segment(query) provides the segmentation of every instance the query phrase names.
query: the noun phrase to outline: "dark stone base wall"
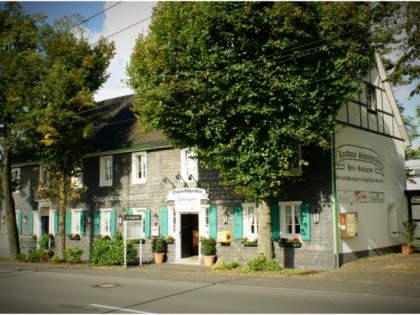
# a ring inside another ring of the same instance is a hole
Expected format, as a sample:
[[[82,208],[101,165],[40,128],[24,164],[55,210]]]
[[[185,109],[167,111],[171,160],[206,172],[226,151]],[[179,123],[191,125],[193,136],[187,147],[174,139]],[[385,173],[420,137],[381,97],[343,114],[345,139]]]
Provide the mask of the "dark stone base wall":
[[[340,266],[347,263],[358,260],[359,259],[369,257],[373,257],[394,253],[401,253],[401,248],[400,244],[395,246],[387,247],[368,250],[358,251],[359,252],[344,253],[339,255],[339,262]]]

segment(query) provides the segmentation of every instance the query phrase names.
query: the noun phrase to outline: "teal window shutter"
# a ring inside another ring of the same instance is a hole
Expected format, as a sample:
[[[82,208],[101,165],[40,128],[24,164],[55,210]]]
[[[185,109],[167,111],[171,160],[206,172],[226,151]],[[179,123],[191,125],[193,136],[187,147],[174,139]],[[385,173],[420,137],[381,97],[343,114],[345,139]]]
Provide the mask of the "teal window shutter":
[[[145,228],[144,233],[146,238],[149,239],[151,238],[151,211],[150,209],[146,209],[145,211],[144,224]]]
[[[271,237],[273,241],[276,241],[280,239],[280,208],[278,203],[276,204],[272,204],[270,205],[271,225]]]
[[[85,236],[85,221],[86,211],[84,210],[83,209],[80,213],[80,234],[81,236]]]
[[[33,229],[34,221],[33,223],[34,217],[33,212],[32,210],[29,214],[29,234],[33,234]]]
[[[209,234],[210,238],[217,239],[217,208],[215,205],[211,205],[209,208],[209,230]]]
[[[57,235],[59,234],[59,212],[58,210],[54,212],[54,234]]]
[[[116,210],[112,209],[114,210],[111,210],[111,214],[110,235],[111,237],[115,237],[116,235]]]
[[[160,209],[160,233],[162,237],[166,237],[168,234],[168,211],[167,207],[164,207]]]
[[[94,213],[94,235],[95,237],[99,236],[100,232],[100,210],[95,210]]]
[[[311,241],[311,216],[309,204],[302,203],[301,208],[301,237],[302,241]]]
[[[18,212],[17,225],[18,230],[18,234],[21,234],[22,232],[22,213],[20,212]]]
[[[233,209],[234,219],[234,235],[233,235],[235,240],[239,240],[243,238],[243,212],[241,204],[236,206],[235,205]]]
[[[67,235],[71,234],[71,210],[67,209],[66,212],[66,219],[65,230],[65,234]]]

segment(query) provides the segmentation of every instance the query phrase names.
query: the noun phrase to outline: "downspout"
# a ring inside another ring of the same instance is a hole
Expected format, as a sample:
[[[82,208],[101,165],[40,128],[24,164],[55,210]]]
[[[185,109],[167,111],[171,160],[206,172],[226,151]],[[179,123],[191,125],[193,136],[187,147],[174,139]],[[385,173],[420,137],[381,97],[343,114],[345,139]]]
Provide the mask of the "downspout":
[[[333,264],[335,268],[339,268],[339,255],[340,251],[339,232],[339,223],[338,206],[337,197],[336,180],[336,176],[335,145],[335,133],[332,134],[331,141],[331,156],[332,166],[331,164],[332,172],[332,179],[333,201],[333,230],[334,246]]]

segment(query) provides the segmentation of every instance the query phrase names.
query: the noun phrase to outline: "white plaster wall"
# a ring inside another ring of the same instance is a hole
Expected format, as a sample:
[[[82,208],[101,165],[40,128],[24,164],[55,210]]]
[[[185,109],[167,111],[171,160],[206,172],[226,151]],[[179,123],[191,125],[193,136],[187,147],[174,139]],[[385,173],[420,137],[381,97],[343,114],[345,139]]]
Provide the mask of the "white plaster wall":
[[[336,134],[335,152],[336,174],[337,204],[340,213],[351,212],[358,212],[358,235],[354,237],[345,239],[340,238],[340,252],[343,253],[366,250],[391,246],[402,243],[404,239],[403,234],[392,234],[390,230],[389,213],[389,207],[394,209],[397,228],[400,232],[404,231],[402,224],[407,218],[408,205],[404,192],[406,186],[404,152],[404,142],[402,141],[354,128],[346,127]],[[343,153],[340,160],[340,150],[347,149],[356,152],[375,152],[382,165],[383,176],[374,164],[354,158],[343,159]],[[374,170],[374,173],[359,171],[359,166]],[[357,199],[358,191],[368,197],[364,200]],[[377,193],[381,196],[380,200],[375,200],[373,193]],[[340,162],[345,168],[336,167]],[[358,179],[358,181],[349,180],[349,177]],[[339,196],[344,191],[345,197]]]

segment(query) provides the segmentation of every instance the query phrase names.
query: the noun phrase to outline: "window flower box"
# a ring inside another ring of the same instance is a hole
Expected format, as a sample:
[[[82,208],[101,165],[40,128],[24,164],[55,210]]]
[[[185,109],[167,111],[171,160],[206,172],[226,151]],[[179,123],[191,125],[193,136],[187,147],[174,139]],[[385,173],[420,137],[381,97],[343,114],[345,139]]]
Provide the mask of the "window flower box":
[[[70,234],[69,237],[70,240],[80,240],[81,237],[80,234]]]
[[[257,247],[258,245],[258,241],[257,239],[251,240],[250,240],[246,237],[245,237],[241,240],[241,244],[242,243],[244,247]]]
[[[302,245],[302,243],[298,237],[293,237],[292,239],[282,238],[280,239],[279,243],[280,247],[295,248],[300,248]]]
[[[169,235],[165,237],[165,240],[167,244],[174,244],[174,240],[175,241],[173,237]]]

